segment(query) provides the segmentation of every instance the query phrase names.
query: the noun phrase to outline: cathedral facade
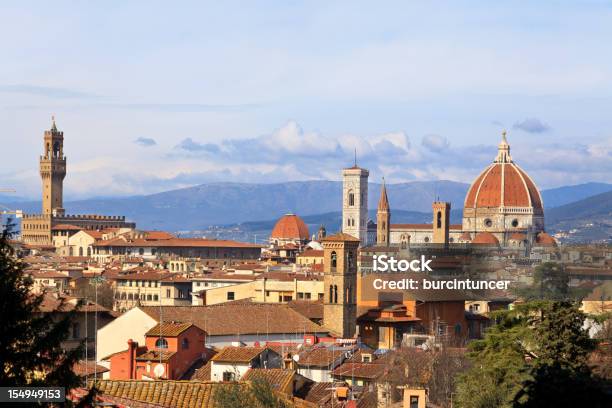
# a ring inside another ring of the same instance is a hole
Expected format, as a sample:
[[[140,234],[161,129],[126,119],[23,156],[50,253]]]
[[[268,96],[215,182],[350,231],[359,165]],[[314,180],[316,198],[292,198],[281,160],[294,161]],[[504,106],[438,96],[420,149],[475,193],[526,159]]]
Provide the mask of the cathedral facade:
[[[101,230],[107,228],[135,228],[135,223],[126,222],[125,216],[86,215],[67,215],[63,206],[63,183],[67,169],[63,146],[64,136],[63,132],[58,130],[54,119],[51,129],[44,132],[43,143],[43,153],[40,157],[39,162],[40,174],[42,182],[42,210],[40,214],[24,214],[21,226],[21,238],[24,243],[35,245],[49,246],[53,244],[54,234],[64,233],[71,227],[88,230]]]
[[[384,179],[382,184],[375,222],[365,220],[365,231],[353,224],[353,220],[367,219],[367,197],[368,171],[355,166],[343,171],[343,224],[342,231],[359,239],[362,246],[384,246],[397,245],[401,246],[435,244],[478,244],[509,248],[525,248],[535,245],[556,245],[555,240],[544,231],[544,213],[542,197],[535,183],[512,159],[505,132],[503,132],[497,155],[491,164],[481,172],[468,189],[464,202],[462,224],[450,224],[451,204],[446,202],[432,202],[432,224],[408,224],[392,223],[392,213]],[[356,203],[354,194],[358,191],[365,194],[360,196]]]

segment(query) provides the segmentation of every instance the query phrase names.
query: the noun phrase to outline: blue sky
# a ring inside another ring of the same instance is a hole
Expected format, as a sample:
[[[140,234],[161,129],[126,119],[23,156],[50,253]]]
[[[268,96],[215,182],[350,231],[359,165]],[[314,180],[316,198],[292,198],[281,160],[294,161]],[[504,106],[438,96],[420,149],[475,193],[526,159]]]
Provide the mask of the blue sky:
[[[339,169],[351,162],[354,147],[375,180],[384,176],[391,182],[442,179],[470,182],[494,156],[501,130],[506,127],[515,161],[525,168],[542,188],[592,181],[612,181],[612,7],[604,1],[392,2],[150,2],[26,2],[1,6],[0,145],[11,152],[0,160],[0,187],[14,187],[22,197],[39,195],[37,164],[43,130],[49,127],[51,114],[65,133],[69,172],[64,185],[69,198],[105,195],[143,194],[212,181],[278,182],[287,180],[338,179]]]

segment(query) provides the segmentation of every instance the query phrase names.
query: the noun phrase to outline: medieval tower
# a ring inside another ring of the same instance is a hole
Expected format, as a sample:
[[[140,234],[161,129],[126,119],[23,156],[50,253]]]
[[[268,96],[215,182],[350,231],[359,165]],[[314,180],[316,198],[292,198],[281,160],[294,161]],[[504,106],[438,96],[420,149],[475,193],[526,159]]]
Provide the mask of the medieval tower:
[[[356,238],[360,241],[362,246],[367,245],[367,232],[368,210],[367,200],[368,198],[368,181],[369,171],[361,168],[356,165],[343,170],[343,189],[342,232],[350,235]]]
[[[357,254],[360,242],[352,236],[342,233],[324,238],[322,242],[324,250],[324,314],[323,321],[324,327],[330,330],[332,334],[341,338],[352,338],[356,331],[356,310],[357,266]]]
[[[390,242],[390,216],[391,216],[389,203],[387,195],[385,182],[383,177],[383,182],[381,188],[381,192],[378,204],[376,219],[377,221],[377,238],[376,243],[380,246],[389,246]]]
[[[63,181],[66,175],[66,158],[63,151],[63,132],[57,130],[54,118],[51,129],[44,132],[44,153],[40,158],[40,173],[42,181],[42,214],[50,214],[59,216],[64,215],[63,200]]]
[[[449,241],[450,219],[450,212],[451,204],[448,202],[443,202],[437,201],[432,204],[433,216],[433,243],[448,245]]]

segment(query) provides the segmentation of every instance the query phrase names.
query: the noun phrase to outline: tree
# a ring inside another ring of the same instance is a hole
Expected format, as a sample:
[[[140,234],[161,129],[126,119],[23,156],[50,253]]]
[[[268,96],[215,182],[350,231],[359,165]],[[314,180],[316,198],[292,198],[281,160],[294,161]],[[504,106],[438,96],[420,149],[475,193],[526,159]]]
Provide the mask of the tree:
[[[87,283],[87,285],[81,287],[76,291],[75,295],[79,298],[85,299],[89,302],[94,302],[108,309],[112,310],[114,305],[114,291],[112,286],[106,281],[99,277],[95,277]],[[93,281],[95,278],[97,282]]]
[[[9,241],[12,234],[12,226],[10,225],[0,234],[0,315],[2,319],[0,326],[0,386],[53,386],[64,387],[68,390],[80,385],[80,379],[73,371],[73,366],[81,357],[84,345],[72,350],[62,349],[61,343],[68,338],[72,321],[77,309],[71,312],[65,313],[65,317],[55,322],[39,312],[44,295],[32,295],[31,290],[33,280],[24,274],[25,265],[16,255]]]
[[[214,394],[215,405],[219,407],[228,408],[289,408],[294,406],[277,394],[273,389],[269,382],[260,378],[256,378],[247,384],[235,383],[225,384],[217,389]]]
[[[573,288],[569,286],[569,277],[563,265],[552,262],[545,262],[535,268],[533,276],[533,284],[527,287],[515,290],[519,296],[527,301],[544,300],[559,301],[578,300],[583,298],[587,293],[586,289]]]
[[[457,392],[457,407],[503,407],[580,406],[605,407],[600,381],[593,376],[587,363],[595,344],[589,337],[584,325],[586,317],[580,310],[577,303],[570,302],[538,301],[517,306],[514,310],[498,312],[492,316],[498,322],[486,334],[483,340],[473,342],[470,346],[471,352],[472,368],[460,377]]]

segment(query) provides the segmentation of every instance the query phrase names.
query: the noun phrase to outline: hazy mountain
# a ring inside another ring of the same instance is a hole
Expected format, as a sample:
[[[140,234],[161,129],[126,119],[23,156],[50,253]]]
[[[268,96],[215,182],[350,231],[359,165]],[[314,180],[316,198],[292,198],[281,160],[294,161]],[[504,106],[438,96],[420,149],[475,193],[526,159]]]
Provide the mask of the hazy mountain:
[[[305,181],[269,184],[225,183],[212,183],[149,195],[118,198],[100,198],[65,202],[66,211],[73,214],[90,214],[125,215],[128,219],[136,221],[139,228],[162,229],[173,231],[206,229],[209,225],[226,225],[258,220],[274,220],[286,213],[292,212],[304,216],[339,213],[341,205],[341,183],[334,181]],[[421,217],[429,222],[432,201],[437,198],[451,202],[453,210],[461,210],[468,184],[449,181],[412,182],[387,185],[388,193],[395,222],[420,222]],[[612,190],[612,184],[590,183],[542,191],[546,207],[578,200],[607,189]],[[21,209],[26,212],[40,212],[40,202],[11,200],[9,194],[0,204],[13,209]],[[370,182],[368,204],[370,209],[375,209],[379,196],[380,184]],[[318,217],[312,224],[336,225],[330,220],[320,223]],[[454,223],[461,211],[453,211]]]
[[[545,207],[548,208],[558,207],[570,203],[576,202],[588,197],[594,196],[606,192],[612,191],[612,184],[591,182],[583,184],[562,187],[546,190],[542,192]]]
[[[557,232],[561,231],[569,233],[565,240],[571,242],[610,242],[612,239],[612,191],[590,197],[585,199],[548,210],[546,214],[546,222],[548,230],[553,232]]]

